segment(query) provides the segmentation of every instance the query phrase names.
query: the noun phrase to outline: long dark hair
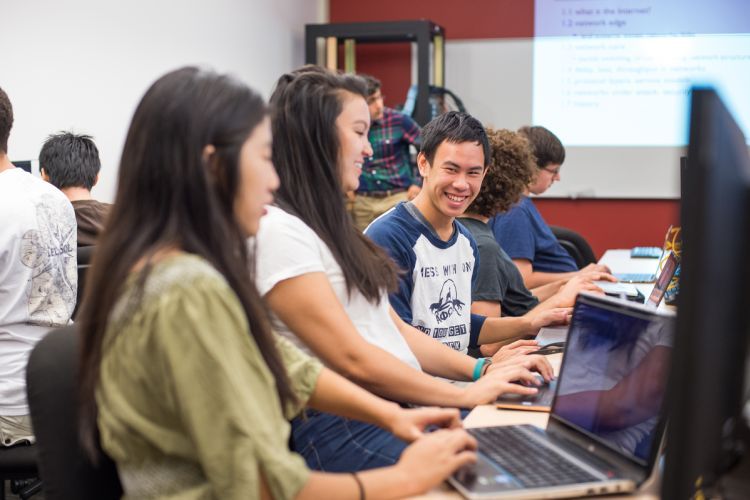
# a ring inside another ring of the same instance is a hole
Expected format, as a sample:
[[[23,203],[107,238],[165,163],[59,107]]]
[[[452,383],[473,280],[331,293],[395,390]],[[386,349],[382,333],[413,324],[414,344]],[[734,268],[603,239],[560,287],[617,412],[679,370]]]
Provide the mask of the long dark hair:
[[[349,294],[355,287],[371,302],[378,303],[384,289],[391,290],[397,286],[397,269],[386,253],[356,229],[346,211],[338,163],[340,145],[335,121],[341,112],[347,93],[367,98],[367,88],[363,79],[353,75],[336,74],[315,66],[307,66],[279,78],[270,102],[272,109],[272,127],[274,139],[272,158],[282,183],[276,197],[279,205],[304,221],[327,244],[343,272]]]
[[[263,99],[251,89],[233,78],[197,68],[188,67],[171,72],[157,80],[146,93],[135,111],[124,146],[119,172],[118,192],[104,232],[101,236],[88,277],[82,309],[77,322],[82,336],[80,371],[79,427],[84,446],[94,460],[97,456],[97,439],[95,391],[99,381],[104,336],[111,313],[122,291],[122,285],[136,264],[145,258],[147,263],[137,279],[141,292],[154,254],[161,249],[174,247],[206,259],[221,273],[237,296],[247,317],[251,333],[274,377],[282,406],[296,400],[274,342],[267,317],[249,271],[246,238],[235,218],[233,207],[240,180],[238,161],[242,145],[268,112]],[[210,144],[217,149],[210,161],[204,160],[203,149]]]

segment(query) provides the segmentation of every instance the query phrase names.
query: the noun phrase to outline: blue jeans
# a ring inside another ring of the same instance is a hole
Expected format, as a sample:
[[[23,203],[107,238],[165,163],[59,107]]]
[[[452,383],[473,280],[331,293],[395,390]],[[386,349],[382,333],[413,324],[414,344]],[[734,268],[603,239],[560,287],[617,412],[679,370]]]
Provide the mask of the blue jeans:
[[[303,457],[310,469],[331,472],[351,472],[392,465],[396,463],[407,444],[388,432],[376,426],[313,410],[307,410],[307,420],[299,416],[292,421],[292,448]]]

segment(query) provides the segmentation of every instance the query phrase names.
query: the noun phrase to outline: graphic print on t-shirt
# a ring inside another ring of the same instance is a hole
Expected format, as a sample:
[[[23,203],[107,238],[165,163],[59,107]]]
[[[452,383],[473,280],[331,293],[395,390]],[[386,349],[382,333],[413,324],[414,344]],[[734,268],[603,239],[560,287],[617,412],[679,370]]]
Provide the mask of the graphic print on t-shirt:
[[[458,294],[456,284],[452,279],[449,279],[444,282],[440,292],[439,299],[438,301],[430,305],[430,309],[435,315],[437,322],[440,323],[450,318],[455,313],[459,315],[465,303],[457,298]]]
[[[437,248],[422,234],[412,248],[417,259],[412,272],[413,290],[411,297],[412,325],[437,340],[458,351],[464,351],[468,348],[471,316],[470,311],[472,278],[475,261],[474,252],[468,238],[460,233],[454,244],[447,248]]]
[[[37,228],[26,231],[21,240],[21,249],[20,256],[22,264],[34,271],[28,285],[28,310],[30,322],[34,324],[51,326],[65,324],[70,316],[76,300],[77,269],[75,265],[76,257],[76,243],[75,236],[76,226],[72,217],[66,215],[59,203],[51,202],[46,195],[36,206]]]

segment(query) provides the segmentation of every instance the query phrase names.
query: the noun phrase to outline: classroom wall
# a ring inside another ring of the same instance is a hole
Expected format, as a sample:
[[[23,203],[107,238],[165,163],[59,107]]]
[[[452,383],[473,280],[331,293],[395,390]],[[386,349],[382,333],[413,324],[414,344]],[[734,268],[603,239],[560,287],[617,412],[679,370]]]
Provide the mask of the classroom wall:
[[[204,65],[220,71],[233,73],[267,97],[279,75],[302,64],[304,60],[304,27],[305,23],[326,22],[328,4],[326,0],[170,0],[131,0],[124,2],[93,0],[2,0],[0,39],[0,86],[8,93],[15,110],[15,122],[9,141],[10,160],[35,160],[46,135],[65,129],[93,135],[98,146],[103,164],[100,183],[93,191],[94,197],[112,202],[115,192],[119,158],[131,116],[142,95],[154,80],[169,70],[185,65]]]
[[[531,54],[529,40],[533,34],[533,1],[507,0],[474,0],[470,2],[458,2],[451,0],[383,0],[376,5],[342,0],[329,0],[330,22],[361,22],[427,18],[443,26],[447,36],[446,59],[446,86],[453,89],[460,88],[472,89],[472,83],[476,82],[476,89],[484,89],[483,82],[470,70],[498,62],[477,57],[468,64],[466,58],[470,56],[463,47],[477,45],[486,40],[497,41],[494,45],[504,52],[502,60],[510,67],[504,68],[507,78],[497,79],[498,92],[518,96],[521,102],[530,101],[531,89],[517,83],[531,80],[530,74],[518,78],[517,72],[529,72]],[[591,192],[576,193],[576,198],[558,197],[564,190],[566,175],[572,183],[580,181],[581,171],[576,172],[576,161],[583,162],[586,158],[569,155],[562,172],[563,182],[535,202],[549,224],[565,226],[580,232],[589,240],[596,254],[600,255],[608,248],[625,248],[638,245],[661,245],[667,227],[678,222],[679,201],[652,194],[655,181],[653,175],[643,179],[644,195],[627,199],[591,198]],[[405,90],[412,81],[412,55],[409,43],[382,45],[358,45],[357,50],[357,71],[374,74],[383,81],[383,91],[388,106],[403,102]],[[462,97],[469,110],[481,115],[497,104],[495,100],[482,101],[482,91],[467,90]],[[654,151],[660,162],[675,166],[664,174],[673,197],[677,194],[678,165],[673,153]],[[491,124],[499,127],[516,128],[531,118],[531,108],[526,111],[508,108],[501,122]],[[626,170],[613,174],[629,176],[632,184],[632,173]],[[616,189],[619,179],[601,179],[612,183]],[[451,67],[462,68],[458,73],[452,73]]]

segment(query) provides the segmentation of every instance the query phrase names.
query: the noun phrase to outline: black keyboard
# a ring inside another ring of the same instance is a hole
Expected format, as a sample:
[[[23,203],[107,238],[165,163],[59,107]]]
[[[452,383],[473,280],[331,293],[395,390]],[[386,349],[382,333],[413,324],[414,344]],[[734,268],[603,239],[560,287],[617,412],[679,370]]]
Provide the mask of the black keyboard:
[[[533,439],[516,426],[466,429],[470,434],[476,438],[479,444],[479,451],[490,458],[514,477],[525,487],[537,487],[583,483],[601,481],[598,478],[561,456],[552,449]]]

